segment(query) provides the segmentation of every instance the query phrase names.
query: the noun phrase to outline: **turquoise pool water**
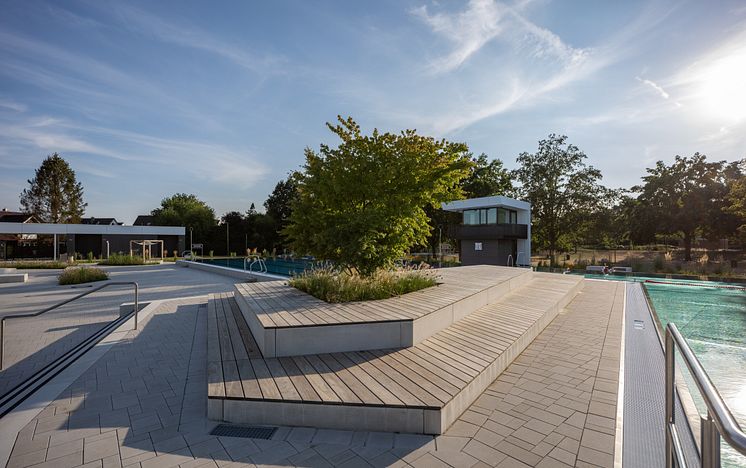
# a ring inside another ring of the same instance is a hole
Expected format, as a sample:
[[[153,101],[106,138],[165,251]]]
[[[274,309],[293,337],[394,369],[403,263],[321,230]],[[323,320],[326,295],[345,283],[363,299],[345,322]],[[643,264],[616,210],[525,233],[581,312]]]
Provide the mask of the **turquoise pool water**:
[[[295,259],[291,260],[287,260],[279,259],[266,259],[265,262],[268,273],[289,277],[303,272],[312,268],[317,263],[310,260]],[[240,270],[244,270],[244,259],[240,257],[234,258],[226,258],[218,259],[200,258],[198,262],[233,268]],[[258,268],[255,264],[254,268],[255,272]]]
[[[676,284],[644,283],[659,318],[664,325],[670,322],[675,323],[691,347],[740,424],[746,427],[746,289],[739,285],[711,282],[671,280],[660,280]],[[722,466],[737,467],[746,467],[746,458],[722,443]],[[690,381],[691,394],[700,412],[705,415],[704,404],[694,386]]]

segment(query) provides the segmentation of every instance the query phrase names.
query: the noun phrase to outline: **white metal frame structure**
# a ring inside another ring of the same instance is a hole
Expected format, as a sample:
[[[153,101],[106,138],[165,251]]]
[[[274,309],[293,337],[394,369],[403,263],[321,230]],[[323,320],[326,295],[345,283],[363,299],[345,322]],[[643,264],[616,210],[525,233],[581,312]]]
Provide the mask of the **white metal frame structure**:
[[[133,245],[139,245],[141,250],[143,259],[146,260],[153,258],[152,253],[151,246],[160,244],[160,257],[155,257],[163,261],[165,251],[164,250],[164,240],[130,240],[129,244],[130,246],[130,256],[134,255]]]

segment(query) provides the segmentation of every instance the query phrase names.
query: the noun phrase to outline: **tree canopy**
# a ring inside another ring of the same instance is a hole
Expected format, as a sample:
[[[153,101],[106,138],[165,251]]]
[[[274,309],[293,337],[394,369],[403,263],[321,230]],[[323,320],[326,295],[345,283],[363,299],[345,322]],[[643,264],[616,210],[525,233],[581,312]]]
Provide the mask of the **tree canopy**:
[[[573,236],[580,231],[587,219],[587,215],[597,210],[602,200],[607,196],[606,189],[598,183],[602,177],[600,171],[585,163],[586,155],[577,147],[568,143],[566,136],[551,134],[547,139],[539,141],[539,149],[535,154],[521,153],[517,159],[520,166],[514,173],[520,184],[519,194],[532,204],[532,236],[535,249],[547,249],[553,262],[556,251],[567,249],[573,242]]]
[[[298,176],[298,197],[293,204],[290,222],[285,231],[296,253],[307,253],[367,275],[390,265],[413,245],[424,245],[431,228],[424,208],[462,197],[460,181],[467,176],[471,165],[465,145],[418,135],[415,130],[406,130],[396,134],[374,130],[371,135],[363,135],[358,124],[351,118],[344,119],[339,116],[337,125],[327,124],[328,129],[342,141],[336,148],[322,144],[318,152],[309,148],[305,150],[306,163]]]
[[[499,159],[488,160],[487,154],[482,153],[477,157],[472,159],[473,164],[468,175],[462,182],[462,188],[467,198],[474,198],[491,196],[496,195],[510,195],[513,191],[512,177],[510,171],[505,168],[502,161]]]
[[[197,243],[206,241],[216,223],[214,210],[205,203],[192,194],[178,193],[161,201],[161,207],[154,209],[151,213],[154,217],[154,223],[157,225],[170,226],[184,226],[189,234],[189,228],[193,228],[193,240]]]
[[[83,189],[81,183],[77,181],[75,173],[68,164],[57,152],[46,158],[35,172],[34,178],[28,181],[29,187],[23,190],[20,199],[21,205],[25,211],[32,214],[42,222],[55,223],[79,223],[87,205],[83,200]]]
[[[717,234],[715,219],[721,216],[725,207],[723,203],[727,190],[723,172],[726,162],[708,162],[705,155],[696,152],[691,158],[677,156],[670,166],[659,160],[653,168],[648,168],[642,184],[632,189],[639,194],[636,214],[649,221],[656,233],[680,235],[683,239],[686,261],[690,261],[692,244],[698,232],[711,231],[712,234]]]

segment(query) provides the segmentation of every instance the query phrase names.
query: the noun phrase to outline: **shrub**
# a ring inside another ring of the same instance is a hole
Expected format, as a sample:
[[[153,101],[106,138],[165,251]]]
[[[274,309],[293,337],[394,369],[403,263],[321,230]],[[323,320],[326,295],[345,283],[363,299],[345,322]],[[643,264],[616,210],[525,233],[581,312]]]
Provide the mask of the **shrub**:
[[[90,263],[91,262],[94,260],[94,255],[92,251],[89,251],[87,255],[87,259]]]
[[[340,272],[327,268],[314,270],[295,277],[288,281],[290,285],[315,297],[331,303],[384,299],[423,289],[437,284],[434,275],[421,271],[408,269],[391,271],[385,270],[380,270],[369,276],[364,276],[356,273]]]
[[[4,263],[0,264],[4,268],[31,269],[63,269],[68,266],[66,263],[57,261],[20,261],[16,262],[12,262]]]
[[[65,285],[78,284],[98,281],[107,280],[109,275],[103,270],[93,267],[78,267],[76,268],[67,268],[58,278],[59,285]]]
[[[141,265],[145,264],[143,258],[139,256],[134,256],[118,254],[113,254],[107,259],[98,263],[101,265],[117,266],[136,265]]]

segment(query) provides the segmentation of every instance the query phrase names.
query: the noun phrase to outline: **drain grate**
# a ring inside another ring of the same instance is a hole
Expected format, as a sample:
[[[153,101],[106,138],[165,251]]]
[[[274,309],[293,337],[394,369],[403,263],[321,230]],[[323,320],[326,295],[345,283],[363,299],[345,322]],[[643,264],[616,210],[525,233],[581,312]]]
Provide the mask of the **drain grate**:
[[[269,440],[273,436],[278,427],[249,426],[236,426],[221,424],[213,429],[210,433],[210,435],[229,437],[234,437],[260,439]]]
[[[634,328],[639,330],[643,330],[645,329],[645,325],[643,321],[639,320],[634,320]]]

